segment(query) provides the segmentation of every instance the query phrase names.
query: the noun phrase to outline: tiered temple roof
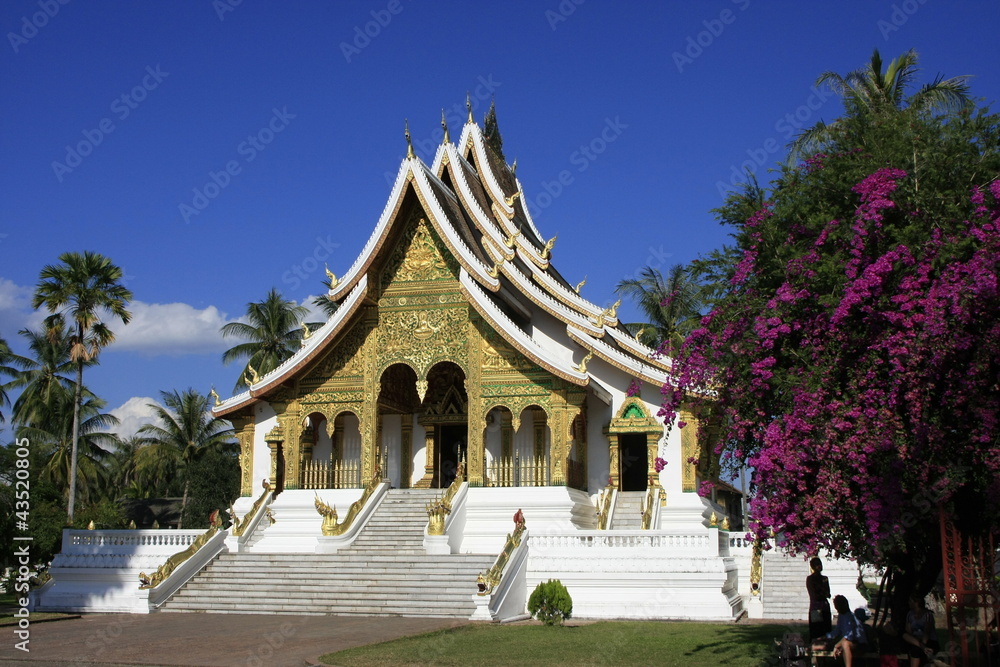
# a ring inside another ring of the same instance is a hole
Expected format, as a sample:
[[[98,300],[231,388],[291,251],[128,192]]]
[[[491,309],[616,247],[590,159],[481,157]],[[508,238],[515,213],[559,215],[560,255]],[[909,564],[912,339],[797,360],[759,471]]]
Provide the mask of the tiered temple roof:
[[[396,227],[405,223],[400,212],[408,198],[415,197],[431,225],[460,267],[460,290],[473,308],[511,345],[547,371],[574,384],[587,387],[593,379],[586,365],[594,357],[644,381],[663,385],[671,368],[668,359],[655,357],[653,350],[641,344],[625,329],[616,316],[617,303],[607,309],[584,298],[553,267],[551,253],[556,237],[547,241],[532,221],[522,186],[511,167],[496,155],[471,115],[457,143],[450,142],[447,131],[430,167],[409,151],[400,166],[392,191],[374,230],[354,263],[333,284],[327,297],[341,305],[324,326],[311,335],[291,358],[253,383],[247,391],[223,401],[213,412],[221,417],[265,397],[322,355],[346,328],[369,296],[371,270],[382,263]],[[533,335],[530,315],[535,308],[544,311],[565,325],[565,339],[556,342]]]

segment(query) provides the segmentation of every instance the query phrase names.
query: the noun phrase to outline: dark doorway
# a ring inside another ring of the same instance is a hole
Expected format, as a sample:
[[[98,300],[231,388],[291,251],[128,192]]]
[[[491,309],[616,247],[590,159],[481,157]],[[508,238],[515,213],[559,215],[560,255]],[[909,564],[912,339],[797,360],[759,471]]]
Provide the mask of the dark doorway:
[[[439,458],[439,472],[440,488],[446,488],[455,480],[458,462],[466,457],[468,428],[466,424],[439,425],[439,440],[438,444]]]
[[[621,491],[647,491],[647,438],[646,434],[619,434],[619,450]]]

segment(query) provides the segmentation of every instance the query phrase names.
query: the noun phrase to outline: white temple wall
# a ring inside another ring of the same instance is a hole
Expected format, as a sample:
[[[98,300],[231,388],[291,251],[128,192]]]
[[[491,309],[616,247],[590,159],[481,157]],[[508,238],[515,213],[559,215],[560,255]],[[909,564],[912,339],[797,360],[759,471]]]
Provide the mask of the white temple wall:
[[[394,488],[400,488],[401,456],[401,415],[395,414],[386,414],[381,417],[381,435],[380,452],[387,453],[388,459],[387,470],[383,470],[383,477],[389,477]]]
[[[260,401],[255,408],[255,424],[252,459],[252,470],[251,474],[252,486],[256,493],[263,478],[267,477],[272,484],[276,480],[270,480],[271,460],[271,453],[264,438],[267,433],[278,424],[277,415],[269,403],[265,401]]]
[[[502,410],[498,409],[494,409],[488,414],[484,435],[485,459],[487,467],[496,459],[500,458],[502,451]]]
[[[342,460],[347,461],[361,461],[361,436],[359,428],[359,419],[353,414],[343,414],[344,432],[344,439]]]
[[[582,355],[579,351],[579,346],[574,345],[570,348],[560,341],[567,340],[566,329],[566,324],[550,315],[532,304],[531,336],[539,345],[565,363],[576,364],[582,359]],[[574,351],[578,357],[574,362]]]
[[[412,423],[412,442],[411,446],[412,456],[412,473],[410,483],[411,487],[417,483],[424,475],[426,462],[425,439],[425,428],[418,423],[416,415],[411,415]]]

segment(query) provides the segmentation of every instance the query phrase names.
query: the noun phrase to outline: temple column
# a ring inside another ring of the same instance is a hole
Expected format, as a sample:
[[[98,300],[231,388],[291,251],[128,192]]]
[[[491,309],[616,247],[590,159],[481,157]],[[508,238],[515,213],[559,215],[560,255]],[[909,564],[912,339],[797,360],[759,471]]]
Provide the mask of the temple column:
[[[412,443],[413,415],[411,414],[401,416],[400,464],[400,488],[409,488],[411,483],[412,473],[412,454],[411,449]]]
[[[692,413],[685,410],[681,410],[677,419],[686,423],[685,427],[679,430],[681,434],[682,468],[682,491],[687,492],[697,492],[697,466],[690,460],[699,458],[699,448],[697,439],[698,421]]]
[[[651,432],[646,434],[647,468],[647,487],[651,488],[659,486],[659,476],[655,468],[655,460],[657,452],[657,444],[660,434]]]
[[[609,486],[616,488],[620,488],[620,471],[619,460],[620,448],[619,435],[616,433],[608,433],[609,447],[609,459],[610,463],[609,472]]]
[[[239,458],[241,474],[240,494],[245,497],[252,496],[254,492],[252,481],[253,477],[253,444],[255,428],[255,422],[253,414],[231,417],[228,420],[233,424],[234,431],[240,446],[240,453]]]
[[[513,417],[510,409],[499,409],[501,420],[501,459],[505,460],[512,458],[513,440],[514,429],[513,428]]]
[[[547,420],[544,410],[534,409],[532,411],[533,420],[534,442],[534,455],[535,459],[544,459],[546,447],[546,436]]]
[[[425,431],[424,439],[425,445],[425,472],[423,476],[413,487],[425,489],[432,488],[435,480],[435,426],[432,424],[423,424]]]
[[[301,444],[302,427],[299,401],[294,401],[289,403],[283,416],[286,437],[283,444],[286,472],[284,484],[284,489],[293,490],[301,488],[301,461],[302,457]]]

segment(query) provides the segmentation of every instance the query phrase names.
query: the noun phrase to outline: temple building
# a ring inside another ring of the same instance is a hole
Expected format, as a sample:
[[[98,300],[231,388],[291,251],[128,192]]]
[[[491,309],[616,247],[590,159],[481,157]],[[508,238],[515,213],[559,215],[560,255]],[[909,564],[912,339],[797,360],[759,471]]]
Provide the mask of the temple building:
[[[543,234],[531,219],[522,185],[503,157],[494,120],[486,132],[473,120],[471,110],[457,142],[446,131],[430,166],[408,149],[387,202],[365,246],[351,266],[328,268],[329,298],[339,306],[324,325],[306,333],[295,355],[263,376],[248,367],[247,391],[215,403],[214,414],[233,423],[241,449],[242,495],[229,510],[234,524],[169,542],[189,546],[182,554],[149,531],[68,532],[53,567],[53,581],[34,598],[36,607],[117,611],[269,611],[297,613],[439,615],[498,620],[523,617],[527,596],[538,582],[557,577],[569,588],[576,617],[733,619],[750,607],[760,581],[759,555],[751,568],[751,545],[727,530],[742,521],[735,489],[705,499],[697,493],[701,481],[718,479],[708,416],[681,412],[684,428],[666,426],[657,415],[671,360],[657,356],[619,323],[610,285],[601,304],[593,302],[555,268],[557,238]]]

